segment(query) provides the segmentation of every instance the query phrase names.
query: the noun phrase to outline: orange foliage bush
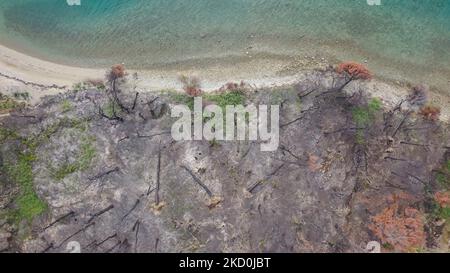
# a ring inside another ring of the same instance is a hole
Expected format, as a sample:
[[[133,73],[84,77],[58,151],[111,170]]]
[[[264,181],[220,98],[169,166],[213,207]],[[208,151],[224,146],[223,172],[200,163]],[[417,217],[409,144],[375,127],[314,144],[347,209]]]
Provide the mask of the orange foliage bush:
[[[410,251],[414,248],[420,247],[424,244],[426,236],[424,230],[424,221],[421,213],[416,209],[409,207],[403,210],[399,210],[398,204],[394,204],[382,210],[383,211],[372,218],[372,223],[369,228],[381,241],[384,244],[389,244],[397,251]]]
[[[420,110],[419,114],[423,116],[424,118],[424,119],[432,121],[437,121],[439,118],[441,111],[442,110],[438,107],[433,106],[429,105],[430,106],[425,106]]]
[[[338,74],[347,74],[351,78],[356,80],[357,79],[371,79],[372,75],[370,71],[363,65],[355,62],[344,62],[340,64],[339,63],[337,70]]]
[[[437,192],[434,197],[435,201],[443,208],[450,207],[450,192],[448,191],[446,192]]]
[[[183,89],[187,95],[194,97],[199,96],[204,92],[201,89],[200,80],[196,77],[192,77],[194,76],[188,77],[183,75],[179,77],[179,81],[183,84]]]
[[[126,73],[125,68],[123,64],[115,64],[117,65],[113,65],[107,76],[108,78],[108,80],[113,81],[126,76]]]

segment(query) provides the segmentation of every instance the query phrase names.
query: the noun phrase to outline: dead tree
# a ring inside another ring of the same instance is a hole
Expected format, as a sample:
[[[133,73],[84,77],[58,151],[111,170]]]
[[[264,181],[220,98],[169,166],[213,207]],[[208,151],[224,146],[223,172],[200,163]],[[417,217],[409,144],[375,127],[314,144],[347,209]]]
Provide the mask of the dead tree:
[[[410,110],[408,111],[404,114],[404,115],[402,119],[394,131],[392,135],[392,137],[393,139],[402,127],[408,118],[408,117],[414,112]]]
[[[123,121],[123,119],[119,117],[118,112],[119,110],[128,114],[130,114],[136,108],[139,94],[138,92],[135,93],[135,97],[131,106],[129,107],[125,106],[125,105],[120,98],[119,93],[120,95],[120,90],[117,85],[126,78],[127,73],[123,64],[117,64],[113,65],[106,75],[107,81],[109,84],[109,88],[107,92],[111,105],[112,111],[112,117],[109,117],[121,121]],[[101,110],[100,113],[103,117],[108,117]]]
[[[119,98],[119,90],[117,87],[119,81],[124,79],[127,74],[125,70],[125,68],[123,64],[117,64],[112,66],[110,70],[107,74],[107,80],[110,85],[110,89],[109,92],[112,96],[113,108],[113,112],[114,110],[115,103],[116,104],[124,111],[128,113],[131,111],[126,107],[123,104]]]
[[[341,91],[353,81],[358,80],[368,80],[372,78],[372,74],[364,65],[354,62],[344,62],[339,64],[336,70],[337,73],[343,77],[344,82],[336,87],[335,84],[335,79],[333,79],[333,83],[331,89],[320,94],[315,97],[319,97],[327,94]]]
[[[157,206],[160,202],[159,192],[160,190],[160,183],[161,165],[161,147],[159,147],[158,150],[158,157],[156,175],[156,181],[155,198],[155,203]]]

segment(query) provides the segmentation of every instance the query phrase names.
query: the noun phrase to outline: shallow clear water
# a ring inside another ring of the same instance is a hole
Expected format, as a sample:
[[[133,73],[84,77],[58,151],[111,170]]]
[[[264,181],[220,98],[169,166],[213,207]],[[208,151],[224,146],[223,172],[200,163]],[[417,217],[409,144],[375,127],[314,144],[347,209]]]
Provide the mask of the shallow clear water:
[[[243,54],[249,49],[278,53],[302,53],[307,47],[318,50],[321,45],[341,45],[339,51],[343,56],[362,55],[366,54],[395,62],[399,65],[431,65],[435,68],[448,69],[450,61],[450,0],[381,0],[382,6],[369,6],[366,0],[81,0],[81,6],[69,6],[65,0],[0,0],[0,43],[5,44],[46,59],[63,63],[84,66],[102,66],[125,61],[130,68],[151,68],[157,64],[204,57],[218,57]]]

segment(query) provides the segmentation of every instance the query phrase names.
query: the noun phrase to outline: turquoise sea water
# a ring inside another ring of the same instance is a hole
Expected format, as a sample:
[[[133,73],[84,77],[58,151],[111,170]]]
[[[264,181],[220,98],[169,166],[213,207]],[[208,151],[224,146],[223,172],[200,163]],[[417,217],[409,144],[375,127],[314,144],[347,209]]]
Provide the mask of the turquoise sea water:
[[[449,69],[450,59],[450,0],[381,0],[382,6],[369,6],[366,0],[81,0],[81,6],[69,6],[65,0],[0,0],[0,43],[13,47],[39,57],[62,63],[83,66],[103,66],[125,61],[130,68],[151,68],[158,64],[190,59],[244,54],[248,49],[283,54],[303,54],[306,49],[319,51],[322,46],[339,46],[338,55],[349,57],[366,55],[379,60],[388,60],[398,66],[432,67],[432,69]]]

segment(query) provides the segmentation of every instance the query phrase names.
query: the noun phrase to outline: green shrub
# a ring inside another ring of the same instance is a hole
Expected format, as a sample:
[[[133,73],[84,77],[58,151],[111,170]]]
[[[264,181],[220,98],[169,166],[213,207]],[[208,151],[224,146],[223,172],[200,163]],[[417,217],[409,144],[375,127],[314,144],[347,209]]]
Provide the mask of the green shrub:
[[[450,220],[450,208],[448,207],[444,208],[442,208],[441,207],[440,212],[439,214],[440,218],[444,219],[448,221]]]
[[[14,92],[13,95],[14,98],[18,100],[29,100],[30,98],[30,96],[28,92]]]
[[[7,163],[6,168],[6,172],[9,178],[13,180],[20,188],[19,194],[15,200],[15,207],[11,212],[11,216],[16,223],[20,223],[24,220],[31,222],[35,217],[40,215],[47,210],[47,204],[38,197],[34,189],[33,183],[34,175],[33,177],[32,167],[33,161],[36,159],[34,153],[20,153],[16,163]]]
[[[246,100],[244,93],[238,90],[233,91],[217,93],[205,94],[204,97],[207,100],[215,103],[225,111],[226,106],[229,105],[235,106],[238,105],[244,105]]]
[[[353,120],[358,128],[356,131],[356,141],[359,145],[365,143],[364,128],[368,126],[374,121],[376,113],[382,109],[382,105],[380,100],[376,98],[370,100],[367,106],[362,106],[353,108],[352,112],[352,116]]]
[[[61,104],[61,111],[64,113],[69,111],[72,110],[72,105],[69,100],[65,99],[67,100],[63,100]]]
[[[436,176],[436,179],[439,184],[446,189],[449,189],[450,187],[450,160],[447,160],[439,171]]]
[[[190,110],[192,111],[194,107],[194,97],[188,95],[184,93],[172,92],[170,94],[170,98],[175,102],[179,104],[183,104],[189,107]]]
[[[2,127],[0,127],[0,144],[10,139],[14,139],[18,138],[18,136],[16,132],[6,128]]]
[[[102,108],[103,112],[107,117],[112,118],[114,115],[114,111],[116,115],[121,115],[123,112],[122,108],[120,107],[116,101],[108,101],[104,107]]]
[[[1,100],[0,101],[0,112],[8,111],[16,109],[24,106],[24,103],[19,102],[10,98],[6,98]]]

